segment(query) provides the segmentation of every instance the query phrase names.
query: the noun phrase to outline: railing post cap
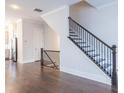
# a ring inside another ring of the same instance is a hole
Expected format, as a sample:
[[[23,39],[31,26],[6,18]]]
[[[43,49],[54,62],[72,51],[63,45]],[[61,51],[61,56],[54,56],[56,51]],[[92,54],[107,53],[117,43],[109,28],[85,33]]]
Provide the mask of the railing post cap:
[[[112,45],[112,48],[116,48],[116,45]]]

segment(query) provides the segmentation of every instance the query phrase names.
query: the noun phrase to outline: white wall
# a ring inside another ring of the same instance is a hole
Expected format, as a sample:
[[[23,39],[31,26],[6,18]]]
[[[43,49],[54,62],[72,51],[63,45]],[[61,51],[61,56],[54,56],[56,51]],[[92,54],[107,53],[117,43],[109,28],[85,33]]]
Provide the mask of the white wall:
[[[44,22],[44,30],[43,34],[44,40],[44,49],[47,50],[51,50],[60,51],[60,37],[58,33],[51,28]],[[51,59],[59,65],[60,61],[60,52],[47,52]],[[45,53],[44,54],[44,60],[49,61],[50,61],[48,57],[47,57]]]
[[[87,58],[85,54],[78,49],[77,46],[76,46],[67,38],[69,30],[68,22],[69,10],[68,6],[63,6],[65,7],[62,7],[58,9],[52,11],[44,15],[42,15],[42,17],[49,26],[55,31],[59,33],[60,39],[60,69],[62,71],[76,75],[90,79],[101,82],[109,84],[111,83],[110,80],[110,78],[104,74],[104,72],[99,69],[93,62],[88,59],[90,58]]]
[[[48,26],[44,21],[37,21],[29,19],[21,19],[16,22],[17,26],[18,36],[17,35],[18,39],[18,62],[23,63],[33,62],[39,60],[40,60],[40,49],[43,48],[49,50],[58,50],[58,51],[60,50],[59,37],[58,33],[57,33],[54,31],[49,27]],[[53,55],[56,55],[52,57],[53,53],[51,54],[50,52],[51,57],[56,58],[55,60],[58,64],[59,62],[59,53]]]
[[[11,50],[12,46],[11,42],[12,44],[12,40],[14,36],[15,35],[13,35],[15,27],[14,25],[16,25],[14,23],[10,23],[9,25],[8,23],[8,28],[9,36],[9,40],[8,49],[10,50],[9,53],[10,51],[9,59],[13,58],[12,57]]]
[[[113,3],[117,1],[118,0],[83,0],[85,1],[92,6],[98,9],[105,7],[112,4]]]
[[[75,20],[81,24],[83,26],[93,33],[105,42],[111,46],[114,44],[118,45],[117,44],[117,33],[118,35],[117,28],[117,22],[118,24],[117,19],[117,2],[115,2],[104,7],[100,9],[96,9],[88,5],[87,3],[83,2],[81,3],[79,3],[71,6],[70,9],[70,16]]]
[[[17,47],[18,51],[17,49],[18,53],[18,55],[17,59],[18,57],[17,61],[19,62],[23,62],[23,39],[21,38],[23,38],[22,25],[22,20],[21,19],[16,21],[18,22],[16,23],[17,25],[17,34],[18,32],[17,36],[18,42],[17,41],[18,45]]]
[[[19,33],[18,38],[18,60],[19,58],[18,62],[23,63],[33,62],[37,60],[40,60],[40,48],[44,47],[43,46],[43,30],[42,23],[32,20],[26,19],[22,19],[18,24],[17,22],[17,27],[19,31],[17,32],[19,32],[18,35]]]
[[[10,39],[9,41],[10,37],[10,33],[8,27],[9,29],[8,25],[5,30],[5,59],[9,59],[10,57],[10,41],[9,43]]]
[[[46,24],[45,23],[44,21],[44,49],[50,50],[54,50],[59,51],[60,49],[60,38],[58,33],[53,30]]]

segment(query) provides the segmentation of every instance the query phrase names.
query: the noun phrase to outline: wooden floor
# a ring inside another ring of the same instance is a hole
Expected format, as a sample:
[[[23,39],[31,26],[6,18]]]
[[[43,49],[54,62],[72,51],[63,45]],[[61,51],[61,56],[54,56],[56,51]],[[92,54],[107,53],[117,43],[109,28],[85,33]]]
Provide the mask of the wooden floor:
[[[76,76],[61,72],[55,70],[50,68],[46,68],[42,69],[40,68],[40,64],[39,62],[23,64],[18,64],[8,61],[6,61],[6,93],[117,93],[115,89],[111,89],[111,87],[107,85],[102,84],[97,82],[82,78]]]

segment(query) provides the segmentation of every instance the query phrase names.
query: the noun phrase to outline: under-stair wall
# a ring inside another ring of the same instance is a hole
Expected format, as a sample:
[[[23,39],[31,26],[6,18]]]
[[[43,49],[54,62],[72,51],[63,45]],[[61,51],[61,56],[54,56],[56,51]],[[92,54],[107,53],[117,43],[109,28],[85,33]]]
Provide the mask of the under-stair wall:
[[[42,15],[42,17],[44,20],[53,30],[58,32],[60,36],[60,52],[61,50],[60,55],[60,70],[64,72],[72,74],[83,77],[100,82],[108,84],[111,84],[111,82],[110,78],[93,63],[83,52],[78,49],[79,48],[72,43],[74,42],[72,42],[67,38],[69,34],[69,26],[68,22],[69,12],[69,7],[67,6],[63,6],[65,7],[62,7],[58,9],[52,11],[46,14]]]

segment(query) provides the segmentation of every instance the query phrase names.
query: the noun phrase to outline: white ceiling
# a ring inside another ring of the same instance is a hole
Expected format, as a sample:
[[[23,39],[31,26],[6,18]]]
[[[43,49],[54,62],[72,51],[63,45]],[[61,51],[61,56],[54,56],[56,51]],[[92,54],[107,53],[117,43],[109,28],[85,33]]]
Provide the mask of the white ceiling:
[[[103,7],[111,4],[117,1],[118,0],[85,0],[85,1],[94,7],[98,9],[98,8],[102,8]]]
[[[5,13],[6,17],[6,22],[13,21],[14,21],[20,18],[28,18],[38,20],[42,19],[40,18],[40,14],[41,15],[45,13],[60,7],[64,5],[70,5],[80,1],[81,0],[6,0],[6,6],[5,4],[6,12],[5,10],[6,14]],[[10,7],[11,4],[17,4],[20,8],[19,10],[15,10]],[[38,13],[33,11],[34,8],[38,8],[42,10],[44,11],[42,13]]]

